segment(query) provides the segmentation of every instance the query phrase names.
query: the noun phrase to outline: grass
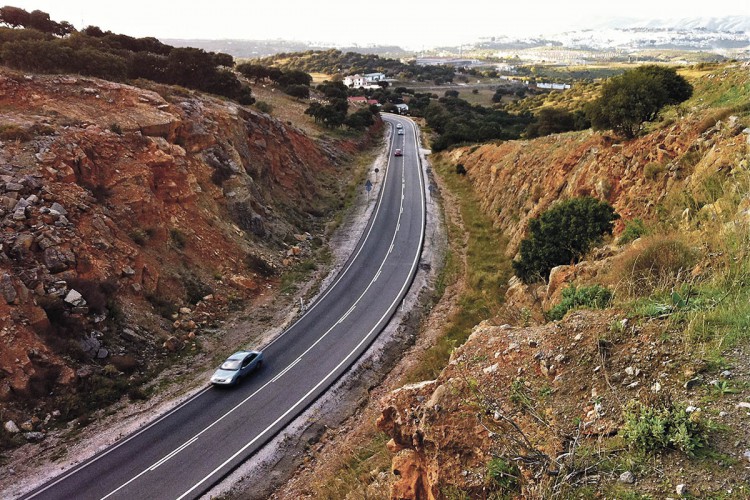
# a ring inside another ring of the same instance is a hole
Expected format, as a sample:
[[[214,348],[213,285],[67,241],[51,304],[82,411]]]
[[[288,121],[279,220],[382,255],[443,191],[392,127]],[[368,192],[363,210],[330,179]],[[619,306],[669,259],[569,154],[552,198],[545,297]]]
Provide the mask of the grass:
[[[466,275],[466,287],[458,299],[458,309],[448,321],[436,344],[427,351],[424,358],[406,377],[405,383],[434,379],[446,365],[454,348],[464,343],[474,326],[483,320],[494,315],[503,303],[505,287],[511,272],[510,260],[503,254],[507,243],[480,207],[470,182],[466,177],[455,173],[455,166],[438,156],[433,162],[433,167],[457,200],[467,238],[465,243],[466,265],[459,261],[454,251],[449,254],[445,269],[439,280],[438,288],[444,290],[445,285],[456,280],[462,272]],[[450,241],[460,245],[465,235],[457,225],[450,222],[447,226]]]
[[[313,498],[336,500],[347,497],[357,490],[356,498],[367,498],[367,494],[364,489],[373,477],[372,472],[384,472],[390,470],[391,461],[385,445],[389,438],[385,433],[375,433],[370,440],[354,450],[339,457],[341,462],[337,468],[337,473],[326,481],[319,485],[315,485]],[[387,485],[386,490],[379,493],[387,494]]]

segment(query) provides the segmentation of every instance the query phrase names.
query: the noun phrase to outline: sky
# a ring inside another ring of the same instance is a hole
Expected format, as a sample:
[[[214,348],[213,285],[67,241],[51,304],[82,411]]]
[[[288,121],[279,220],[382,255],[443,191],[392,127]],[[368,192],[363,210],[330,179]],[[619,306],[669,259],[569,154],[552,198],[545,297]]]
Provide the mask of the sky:
[[[464,0],[457,2],[434,0],[401,0],[394,2],[358,0],[252,0],[236,1],[224,0],[167,2],[158,0],[128,0],[112,2],[97,0],[5,0],[11,5],[30,11],[39,10],[49,13],[53,21],[70,21],[78,30],[91,24],[113,32],[138,37],[205,39],[281,39],[349,45],[398,45],[410,49],[467,43],[487,36],[533,36],[599,26],[609,18],[628,17],[648,20],[699,17],[750,16],[750,0],[629,0],[622,2],[607,0]]]

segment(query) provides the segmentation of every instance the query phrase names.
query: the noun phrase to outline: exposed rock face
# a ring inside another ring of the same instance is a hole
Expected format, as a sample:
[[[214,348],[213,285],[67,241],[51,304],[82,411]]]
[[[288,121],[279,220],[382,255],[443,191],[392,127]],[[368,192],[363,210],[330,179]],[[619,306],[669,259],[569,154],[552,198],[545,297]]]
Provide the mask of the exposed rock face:
[[[724,168],[741,168],[747,139],[736,126],[721,122],[703,132],[697,127],[700,117],[685,118],[666,128],[629,142],[619,143],[606,136],[592,132],[559,134],[528,141],[511,141],[500,144],[488,144],[470,148],[460,148],[451,153],[451,160],[464,165],[485,210],[510,239],[509,254],[515,254],[531,218],[539,216],[556,201],[584,195],[590,195],[609,202],[622,217],[616,223],[615,234],[620,231],[624,223],[633,218],[651,219],[655,216],[658,205],[672,193],[699,186],[705,177]],[[645,175],[646,165],[658,165],[657,173]],[[682,159],[696,154],[703,158],[697,163]],[[688,213],[687,218],[697,215]]]
[[[156,353],[179,348],[227,308],[227,295],[248,299],[255,297],[285,256],[290,235],[314,230],[316,218],[327,211],[347,176],[336,162],[365,143],[320,144],[289,125],[229,102],[159,86],[155,91],[89,78],[38,76],[31,78],[0,68],[0,113],[5,123],[19,131],[18,140],[5,140],[0,149],[0,404],[29,400],[96,375],[110,356],[135,356],[135,364],[142,367]],[[192,329],[176,328],[170,315],[183,306],[191,306],[193,316],[180,323]],[[70,360],[83,357],[84,367]]]
[[[655,378],[662,363],[642,364],[644,371],[622,376],[615,385],[602,366],[598,334],[612,322],[612,313],[581,311],[569,315],[559,323],[523,328],[484,322],[474,328],[468,341],[453,353],[450,361],[437,380],[408,385],[393,392],[382,401],[382,411],[377,427],[392,438],[387,447],[394,455],[392,465],[394,476],[390,498],[407,499],[442,498],[441,493],[449,485],[473,498],[488,497],[487,465],[495,456],[517,461],[527,491],[539,491],[557,476],[561,465],[557,460],[570,444],[566,437],[577,434],[588,437],[609,436],[619,428],[619,402],[646,388],[630,389],[633,379],[648,380]],[[648,359],[651,349],[643,348],[646,333],[634,330],[632,344],[611,346],[606,371],[624,374],[633,345],[641,346],[643,360]]]

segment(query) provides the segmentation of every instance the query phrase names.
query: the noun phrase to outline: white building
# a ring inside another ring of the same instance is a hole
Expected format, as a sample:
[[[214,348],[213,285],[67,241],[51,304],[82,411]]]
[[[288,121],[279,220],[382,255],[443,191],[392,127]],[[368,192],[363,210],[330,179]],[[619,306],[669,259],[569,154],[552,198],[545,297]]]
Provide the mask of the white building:
[[[358,88],[362,87],[367,88],[371,87],[381,81],[386,81],[386,75],[382,73],[369,73],[371,74],[360,75],[358,74],[347,76],[342,80],[345,86],[352,88]]]

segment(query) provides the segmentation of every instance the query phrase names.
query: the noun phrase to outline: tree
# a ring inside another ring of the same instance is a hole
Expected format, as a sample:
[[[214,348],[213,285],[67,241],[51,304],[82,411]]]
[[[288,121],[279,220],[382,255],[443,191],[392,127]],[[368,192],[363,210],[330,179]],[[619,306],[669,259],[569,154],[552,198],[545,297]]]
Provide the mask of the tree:
[[[38,10],[34,10],[29,15],[29,23],[24,27],[35,29],[47,33],[53,33],[56,29],[57,23],[51,20],[48,13]]]
[[[561,108],[548,107],[540,110],[535,116],[535,120],[526,128],[525,135],[528,138],[532,138],[544,136],[552,134],[575,130],[582,130],[590,127],[590,123],[582,112],[578,111],[574,113]]]
[[[374,120],[372,112],[368,109],[361,109],[350,115],[346,118],[344,124],[348,127],[352,129],[358,130],[362,130],[374,124]]]
[[[128,77],[132,79],[143,78],[158,82],[166,82],[165,68],[166,64],[166,57],[146,52],[137,52],[132,54],[128,62]]]
[[[310,90],[309,86],[305,85],[296,84],[292,84],[285,87],[284,92],[289,95],[301,99],[308,99],[310,95]]]
[[[96,38],[100,38],[105,36],[105,34],[99,27],[91,25],[88,26],[82,30],[82,33],[88,36]]]
[[[270,74],[269,68],[262,65],[247,63],[243,63],[238,65],[236,69],[244,76],[249,79],[253,79],[255,84],[258,84],[262,80],[268,78]]]
[[[305,72],[295,70],[293,71],[284,72],[277,80],[277,83],[283,87],[291,85],[304,85],[309,86],[312,82],[312,76]]]
[[[212,53],[214,64],[216,66],[223,66],[231,69],[234,65],[234,58],[230,54],[222,53]]]
[[[634,137],[640,130],[644,122],[654,120],[663,106],[682,102],[692,96],[692,86],[672,68],[650,65],[630,70],[617,77],[612,78],[603,85],[600,97],[587,106],[586,113],[595,130],[611,129],[629,139]]]
[[[30,19],[30,14],[26,10],[11,6],[7,6],[0,8],[0,21],[9,26],[14,28],[23,26],[24,27],[28,26]]]
[[[169,82],[187,87],[196,88],[201,88],[201,84],[208,81],[216,70],[212,55],[201,49],[193,48],[174,48],[167,57],[166,76]]]
[[[603,234],[612,234],[613,221],[619,218],[611,205],[591,197],[582,197],[561,202],[529,222],[528,236],[520,242],[520,259],[512,262],[516,276],[526,283],[545,280],[552,268],[558,265],[568,264],[577,262],[595,245],[601,242]]]

